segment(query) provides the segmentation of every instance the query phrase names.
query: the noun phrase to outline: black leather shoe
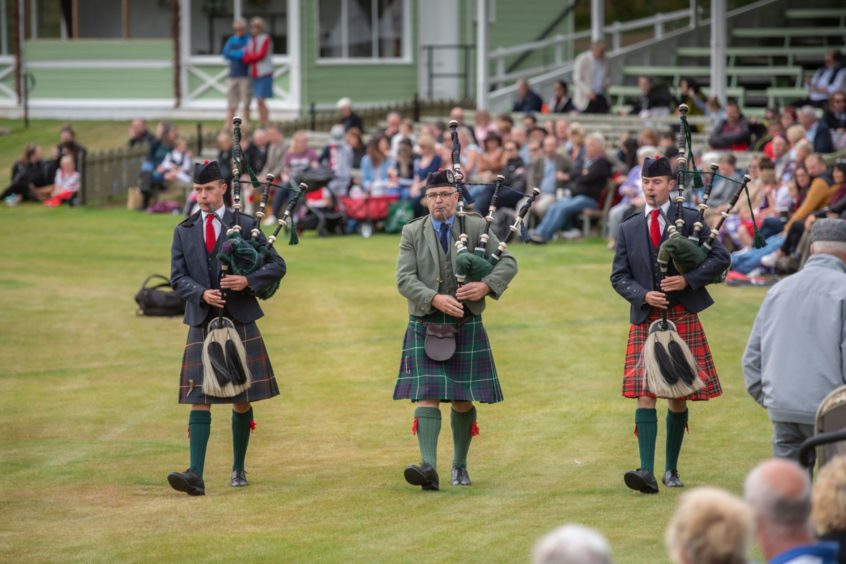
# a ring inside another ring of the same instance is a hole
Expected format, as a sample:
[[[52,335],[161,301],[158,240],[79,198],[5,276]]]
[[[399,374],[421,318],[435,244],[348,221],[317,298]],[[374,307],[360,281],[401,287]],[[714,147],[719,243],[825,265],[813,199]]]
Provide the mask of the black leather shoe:
[[[420,465],[409,465],[404,472],[404,477],[409,484],[417,486],[421,486],[422,490],[431,491],[439,491],[439,477],[434,467],[427,463],[423,463]]]
[[[624,478],[625,484],[631,489],[648,494],[654,494],[659,492],[659,490],[656,479],[652,473],[642,469],[630,471],[625,473]]]
[[[245,470],[241,469],[242,470],[233,470],[231,477],[231,487],[244,487],[248,485],[247,479]]]
[[[173,472],[169,474],[167,478],[169,483],[175,490],[186,493],[190,496],[203,496],[205,493],[204,481],[194,472],[190,468],[184,472]]]
[[[453,466],[452,471],[452,485],[456,486],[459,485],[464,486],[468,486],[472,484],[468,473],[466,467]]]
[[[666,471],[663,477],[662,481],[665,486],[670,487],[684,487],[684,483],[680,480],[679,475],[676,469]]]

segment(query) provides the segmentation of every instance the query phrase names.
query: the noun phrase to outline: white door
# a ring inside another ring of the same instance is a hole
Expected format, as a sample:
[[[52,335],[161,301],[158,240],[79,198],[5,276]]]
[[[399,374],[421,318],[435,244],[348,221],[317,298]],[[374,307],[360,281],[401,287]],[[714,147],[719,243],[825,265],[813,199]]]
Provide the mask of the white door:
[[[461,65],[464,55],[461,49],[454,47],[459,43],[458,16],[458,7],[460,3],[453,0],[422,0],[417,3],[419,10],[419,27],[420,33],[418,74],[419,94],[422,99],[445,99],[456,100],[463,94],[460,89],[462,82],[460,78],[454,76],[446,77],[435,77],[430,80],[430,71],[436,74],[458,75]],[[453,46],[440,48],[428,49],[424,46]],[[474,54],[470,52],[471,63]]]

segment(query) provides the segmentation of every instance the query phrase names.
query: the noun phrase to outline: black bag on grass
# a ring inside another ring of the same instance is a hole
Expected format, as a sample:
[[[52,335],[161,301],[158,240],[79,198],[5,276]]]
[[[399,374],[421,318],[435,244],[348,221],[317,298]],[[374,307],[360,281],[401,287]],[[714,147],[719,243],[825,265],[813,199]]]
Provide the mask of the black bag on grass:
[[[175,316],[184,314],[185,306],[184,300],[175,292],[171,289],[171,285],[169,279],[162,275],[154,274],[147,277],[142,286],[135,296],[135,300],[139,308],[136,313],[137,315],[158,316]],[[158,279],[163,281],[153,286],[147,287],[152,279]]]

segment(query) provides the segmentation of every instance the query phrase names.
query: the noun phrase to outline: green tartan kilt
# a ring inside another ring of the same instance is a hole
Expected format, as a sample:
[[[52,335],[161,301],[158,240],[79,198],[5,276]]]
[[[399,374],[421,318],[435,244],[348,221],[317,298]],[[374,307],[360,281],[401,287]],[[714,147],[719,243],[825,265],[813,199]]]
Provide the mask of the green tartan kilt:
[[[487,334],[483,326],[481,316],[472,316],[460,327],[456,339],[456,352],[452,358],[442,362],[434,361],[427,357],[424,350],[425,328],[423,321],[437,323],[456,322],[455,318],[438,313],[422,318],[411,315],[405,335],[401,361],[393,397],[395,399],[456,401],[475,401],[485,403],[496,403],[503,400],[502,393]]]
[[[247,362],[251,375],[251,386],[239,395],[229,398],[207,396],[202,392],[203,376],[202,349],[207,332],[207,322],[199,326],[190,326],[183,356],[179,390],[179,403],[190,404],[227,404],[253,402],[270,398],[280,393],[262,336],[254,322],[244,324],[232,319],[235,329],[240,336],[245,349]]]

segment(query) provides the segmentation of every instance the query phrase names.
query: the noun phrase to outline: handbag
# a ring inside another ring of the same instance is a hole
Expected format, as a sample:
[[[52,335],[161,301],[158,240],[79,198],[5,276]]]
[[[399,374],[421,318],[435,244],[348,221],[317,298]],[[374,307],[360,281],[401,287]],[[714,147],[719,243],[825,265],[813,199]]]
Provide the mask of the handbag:
[[[166,277],[158,274],[154,274],[147,277],[142,285],[141,289],[135,294],[135,300],[138,305],[138,309],[135,315],[160,316],[174,316],[183,315],[185,310],[185,301],[175,292],[171,288],[170,280]],[[160,279],[162,282],[153,286],[147,286],[154,279]]]

